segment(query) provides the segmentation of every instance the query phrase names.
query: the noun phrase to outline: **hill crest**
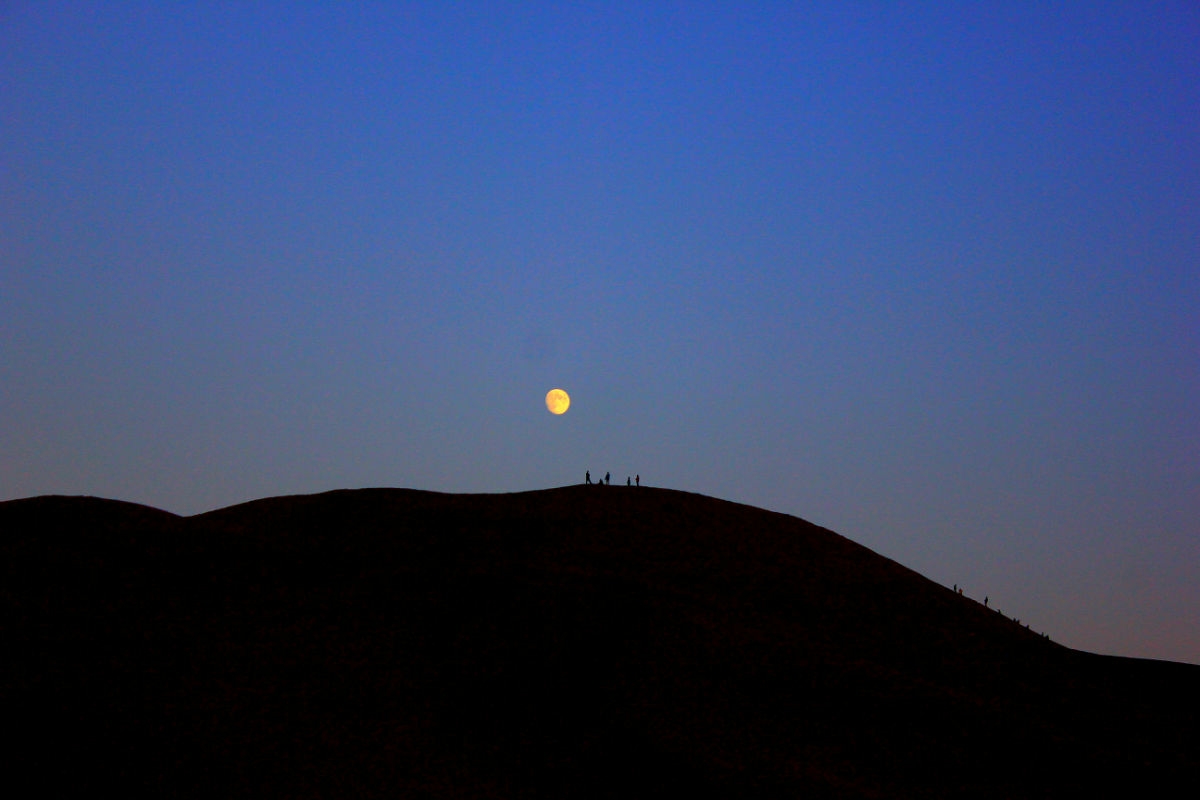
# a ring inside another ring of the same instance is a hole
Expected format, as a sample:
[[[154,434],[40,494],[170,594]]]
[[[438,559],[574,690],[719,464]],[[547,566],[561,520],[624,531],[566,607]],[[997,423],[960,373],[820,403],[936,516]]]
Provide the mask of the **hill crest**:
[[[572,486],[531,492],[459,495],[398,489],[362,489],[256,500],[190,517],[94,498],[37,498],[0,504],[0,553],[6,565],[4,636],[18,647],[3,690],[19,719],[51,718],[76,734],[46,748],[66,748],[112,779],[139,774],[166,795],[194,785],[224,794],[248,794],[267,784],[288,795],[315,796],[352,784],[361,795],[504,796],[616,795],[680,786],[700,796],[959,796],[1074,796],[1080,788],[1155,785],[1166,777],[1195,777],[1197,706],[1188,693],[1200,671],[1187,666],[1096,656],[1064,648],[829,530],[788,515],[667,489]]]

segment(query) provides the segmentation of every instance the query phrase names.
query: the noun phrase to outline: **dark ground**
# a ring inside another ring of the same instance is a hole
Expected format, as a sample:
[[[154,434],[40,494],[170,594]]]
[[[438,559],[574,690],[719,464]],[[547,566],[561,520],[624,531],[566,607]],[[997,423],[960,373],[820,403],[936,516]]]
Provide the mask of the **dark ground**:
[[[19,786],[32,779],[42,795],[109,787],[156,796],[431,797],[652,797],[671,791],[697,797],[1065,797],[1151,792],[1200,780],[1200,666],[1093,655],[1067,649],[838,535],[795,518],[692,494],[645,488],[583,486],[509,495],[449,495],[403,490],[362,490],[262,500],[189,518],[126,503],[88,498],[46,497],[0,503],[0,703],[7,735],[4,775]]]

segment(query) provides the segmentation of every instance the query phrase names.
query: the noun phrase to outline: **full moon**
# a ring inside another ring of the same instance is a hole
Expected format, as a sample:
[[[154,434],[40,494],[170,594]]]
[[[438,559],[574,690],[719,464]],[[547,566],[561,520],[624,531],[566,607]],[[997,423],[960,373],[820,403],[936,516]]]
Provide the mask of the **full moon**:
[[[555,388],[549,391],[546,396],[545,401],[548,410],[553,414],[558,415],[562,415],[568,410],[570,403],[570,399],[568,394],[564,390]]]

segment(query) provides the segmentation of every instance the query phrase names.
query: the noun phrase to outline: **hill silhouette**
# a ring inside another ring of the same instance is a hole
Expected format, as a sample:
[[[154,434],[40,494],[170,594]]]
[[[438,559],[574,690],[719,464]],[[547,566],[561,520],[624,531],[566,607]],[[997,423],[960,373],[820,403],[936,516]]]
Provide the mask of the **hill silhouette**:
[[[451,495],[399,489],[358,490],[260,500],[187,518],[137,505],[93,498],[45,497],[0,503],[2,678],[9,780],[50,794],[115,786],[165,796],[651,797],[670,791],[697,797],[1065,797],[1186,785],[1200,777],[1200,666],[1093,655],[1061,646],[828,530],[793,517],[693,494],[659,489],[579,486],[505,495]]]

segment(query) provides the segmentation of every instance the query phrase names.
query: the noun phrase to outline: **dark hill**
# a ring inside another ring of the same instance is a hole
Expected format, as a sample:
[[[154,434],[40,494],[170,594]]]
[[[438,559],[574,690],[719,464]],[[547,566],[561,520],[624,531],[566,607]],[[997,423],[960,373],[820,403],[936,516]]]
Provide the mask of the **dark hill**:
[[[651,797],[671,791],[702,797],[1069,797],[1194,784],[1200,776],[1200,666],[1092,655],[1067,649],[828,530],[789,516],[667,489],[583,486],[507,495],[450,495],[404,490],[363,490],[261,500],[186,519],[133,504],[87,498],[46,497],[0,503],[1,700],[8,734],[9,781],[35,780],[44,793],[118,786],[169,796]]]

